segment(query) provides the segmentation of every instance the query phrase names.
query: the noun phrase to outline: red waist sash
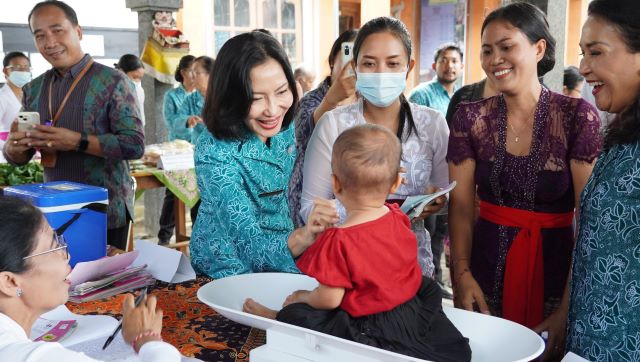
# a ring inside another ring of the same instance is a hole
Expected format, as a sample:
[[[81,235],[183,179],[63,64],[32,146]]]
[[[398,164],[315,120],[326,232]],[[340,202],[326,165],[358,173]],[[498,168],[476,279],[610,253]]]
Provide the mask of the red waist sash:
[[[521,229],[516,236],[511,245],[507,254],[504,276],[502,317],[532,328],[543,321],[544,309],[544,262],[541,229],[567,227],[572,225],[574,212],[562,213],[542,213],[501,206],[481,201],[480,206],[480,217],[490,222],[509,227],[517,227]]]

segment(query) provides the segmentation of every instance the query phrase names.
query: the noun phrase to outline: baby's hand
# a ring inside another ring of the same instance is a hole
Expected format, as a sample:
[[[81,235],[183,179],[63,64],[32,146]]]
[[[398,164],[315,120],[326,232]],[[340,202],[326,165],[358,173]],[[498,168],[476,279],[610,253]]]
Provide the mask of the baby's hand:
[[[339,219],[335,203],[333,200],[329,200],[318,198],[314,199],[314,206],[309,216],[306,226],[308,232],[313,235],[316,235],[322,232],[327,228],[332,226],[339,221]]]

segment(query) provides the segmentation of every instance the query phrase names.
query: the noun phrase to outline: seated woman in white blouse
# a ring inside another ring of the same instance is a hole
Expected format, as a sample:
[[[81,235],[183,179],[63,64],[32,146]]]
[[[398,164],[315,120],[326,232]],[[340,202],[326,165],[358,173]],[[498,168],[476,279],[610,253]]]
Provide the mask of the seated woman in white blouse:
[[[449,130],[444,118],[439,112],[426,107],[408,103],[403,94],[407,76],[415,63],[411,56],[411,39],[405,25],[397,19],[381,17],[367,22],[360,30],[355,40],[353,51],[356,74],[356,89],[362,96],[357,103],[337,108],[324,114],[320,119],[308,144],[303,169],[303,185],[300,216],[306,221],[316,197],[327,199],[333,198],[331,179],[331,153],[333,144],[341,132],[360,124],[371,123],[386,127],[399,137],[402,145],[401,167],[406,171],[405,182],[393,195],[389,195],[389,200],[401,202],[409,196],[434,192],[437,187],[445,187],[448,183],[448,167],[445,159],[447,151]],[[412,228],[418,240],[418,260],[424,276],[433,277],[433,266],[430,239],[422,221],[425,217],[440,210],[446,201],[444,196],[436,200],[436,205],[428,206],[421,216],[412,220]],[[344,221],[344,209],[337,201],[340,216]]]
[[[0,196],[0,361],[96,361],[82,353],[66,349],[58,343],[41,341],[37,342],[31,341],[28,336],[33,324],[40,315],[53,309],[67,301],[69,284],[66,278],[71,271],[67,246],[62,236],[58,236],[50,227],[39,209],[19,199]],[[177,349],[162,341],[160,334],[162,326],[162,311],[156,308],[156,300],[154,296],[145,297],[138,307],[134,307],[133,295],[127,295],[123,307],[123,321],[122,332],[125,342],[131,344],[141,361],[180,361],[181,356]]]

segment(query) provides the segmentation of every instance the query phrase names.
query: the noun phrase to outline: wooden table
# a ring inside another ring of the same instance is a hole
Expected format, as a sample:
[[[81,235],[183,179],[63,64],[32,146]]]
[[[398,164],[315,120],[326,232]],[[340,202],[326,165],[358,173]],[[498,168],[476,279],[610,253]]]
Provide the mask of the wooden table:
[[[168,247],[174,248],[179,250],[186,254],[188,253],[188,248],[190,236],[186,234],[186,226],[185,205],[178,197],[174,197],[175,236],[176,242],[177,243],[165,245]],[[137,171],[131,173],[131,176],[135,178],[138,190],[143,190],[164,187],[166,186],[156,178],[151,172],[145,171]],[[131,228],[130,235],[130,241],[128,244],[128,251],[133,250],[133,228]]]

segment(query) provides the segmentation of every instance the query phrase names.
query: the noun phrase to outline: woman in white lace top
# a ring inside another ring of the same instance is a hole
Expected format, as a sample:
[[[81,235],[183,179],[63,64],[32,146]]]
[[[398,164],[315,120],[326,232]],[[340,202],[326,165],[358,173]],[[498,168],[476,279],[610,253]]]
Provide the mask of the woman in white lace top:
[[[330,161],[333,144],[340,133],[359,124],[370,123],[387,127],[398,136],[402,144],[402,158],[401,165],[404,170],[405,183],[387,200],[401,202],[409,196],[429,193],[448,184],[448,172],[446,160],[449,130],[444,117],[435,110],[407,102],[403,94],[407,76],[415,63],[411,56],[411,42],[409,33],[403,23],[394,18],[382,17],[370,21],[361,28],[354,44],[354,67],[356,71],[356,88],[362,97],[354,104],[338,108],[324,114],[319,121],[309,142],[305,156],[300,214],[305,221],[313,206],[314,197],[333,198]],[[426,216],[438,212],[447,200],[441,196],[433,206],[428,206],[420,216],[412,220],[412,228],[418,238],[418,259],[424,275],[433,277],[433,267],[429,235],[424,226],[423,220]],[[339,214],[344,218],[344,210],[338,202]]]

